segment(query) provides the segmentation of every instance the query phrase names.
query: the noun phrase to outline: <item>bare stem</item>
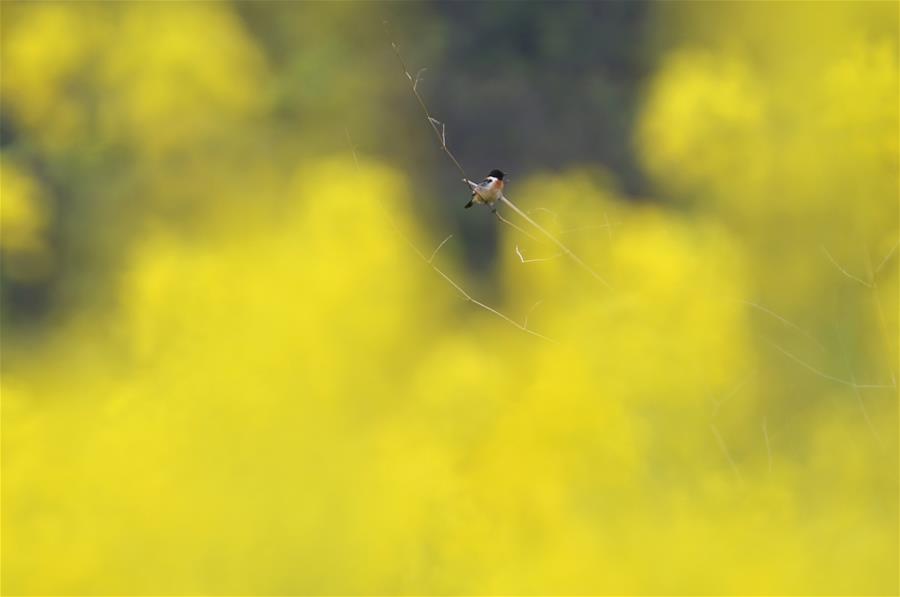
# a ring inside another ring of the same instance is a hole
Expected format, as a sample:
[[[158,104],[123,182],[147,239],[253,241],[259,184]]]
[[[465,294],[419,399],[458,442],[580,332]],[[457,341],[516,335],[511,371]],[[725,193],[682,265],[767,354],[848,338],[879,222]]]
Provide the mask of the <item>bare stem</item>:
[[[743,477],[726,444],[717,427],[711,423],[710,428],[723,454],[730,466],[739,484],[743,486]]]
[[[536,332],[528,327],[528,315],[523,323],[519,323],[508,316],[473,297],[449,276],[432,262],[443,246],[452,238],[452,234],[447,236],[434,250],[428,259],[416,246],[398,227],[390,216],[390,212],[380,199],[376,197],[376,201],[385,213],[388,223],[394,231],[413,251],[416,255],[461,294],[464,299],[489,312],[500,318],[526,333],[552,343],[557,344],[555,340]],[[345,128],[345,132],[356,166],[358,175],[360,171],[358,156],[349,132]]]
[[[866,259],[866,266],[869,277],[872,281],[872,296],[875,303],[881,334],[887,354],[891,355],[891,345],[890,334],[881,301],[879,290],[877,284],[877,277],[880,270],[893,254],[897,247],[896,243],[893,247],[877,267],[873,269],[871,255],[868,244],[865,245]],[[888,365],[892,382],[895,387],[897,383],[893,365],[889,364]]]
[[[787,326],[795,330],[815,344],[821,351],[825,352],[826,350],[823,344],[816,339],[813,335],[798,325],[768,308],[758,303],[742,299],[738,301],[744,304],[772,317]]]
[[[894,389],[895,385],[871,384],[859,384],[854,380],[849,380],[836,377],[825,372],[804,361],[772,341],[766,340],[772,347],[789,359],[822,378],[848,387],[860,389]]]
[[[881,261],[875,269],[873,275],[873,280],[878,274],[894,254],[900,245],[900,241],[897,241],[890,250]]]
[[[549,261],[563,255],[563,253],[558,253],[552,256],[544,258],[537,258],[527,259],[523,254],[520,249],[518,245],[515,246],[515,251],[520,260],[522,264],[528,263]]]
[[[527,333],[552,343],[557,344],[555,340],[534,331],[527,327],[527,321],[523,324],[519,323],[502,313],[474,298],[447,275],[433,264],[429,264],[434,270],[450,284],[468,301],[490,312],[509,323],[515,327]]]
[[[431,256],[427,261],[430,265],[434,260],[437,254],[440,250],[454,235],[450,234],[441,242],[433,252]]]
[[[580,266],[606,287],[611,288],[610,284],[565,245],[557,239],[550,233],[531,218],[502,194],[499,199],[514,211],[531,225],[538,230]]]
[[[851,274],[841,266],[827,250],[825,247],[820,245],[820,249],[828,260],[845,276],[850,279],[868,288],[873,288],[873,283],[865,281]]]
[[[403,70],[404,74],[410,82],[410,87],[413,94],[420,106],[435,135],[440,147],[453,163],[462,176],[463,180],[468,187],[472,184],[463,167],[447,146],[446,137],[446,125],[432,116],[425,102],[419,93],[417,87],[419,76],[412,76],[396,42],[391,41],[391,46]],[[602,277],[569,249],[505,197],[501,195],[500,200],[514,211],[561,249],[579,265],[609,289],[610,285]],[[524,233],[522,229],[513,225],[498,214],[498,220],[511,225],[516,229]]]
[[[528,238],[537,242],[541,242],[540,240],[517,225],[503,217],[498,211],[494,211],[493,213],[498,220],[504,223],[513,228]]]
[[[418,75],[415,77],[412,76],[404,60],[396,42],[391,41],[391,46],[402,68],[405,75],[410,81],[411,89],[434,133],[441,148],[454,164],[464,179],[468,181],[468,177],[464,169],[448,147],[446,141],[446,128],[444,124],[432,117],[426,104],[417,89],[417,84],[420,79]],[[423,69],[418,72],[421,73]]]

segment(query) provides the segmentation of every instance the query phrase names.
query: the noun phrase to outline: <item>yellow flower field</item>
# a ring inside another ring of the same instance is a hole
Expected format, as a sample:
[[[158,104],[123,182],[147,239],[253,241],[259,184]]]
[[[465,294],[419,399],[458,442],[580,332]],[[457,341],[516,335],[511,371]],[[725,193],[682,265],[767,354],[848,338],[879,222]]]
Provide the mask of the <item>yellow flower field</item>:
[[[662,3],[644,17],[656,52],[638,92],[629,144],[648,185],[640,197],[622,189],[615,170],[587,157],[512,174],[507,196],[610,282],[606,288],[513,213],[500,210],[534,239],[465,204],[454,167],[440,151],[383,34],[383,11],[399,37],[444,19],[438,7],[365,3],[2,3],[0,202],[2,274],[2,593],[8,595],[447,595],[601,594],[882,595],[898,593],[898,429],[898,6],[893,3]],[[429,42],[400,44],[411,64],[434,60],[419,89],[429,101],[454,92],[441,83],[450,68],[450,30]],[[276,45],[262,35],[281,18],[288,34]],[[473,267],[472,247],[480,242],[493,257]],[[528,137],[528,121],[496,123]],[[480,166],[459,150],[456,155],[476,177]],[[448,143],[462,142],[448,118]]]

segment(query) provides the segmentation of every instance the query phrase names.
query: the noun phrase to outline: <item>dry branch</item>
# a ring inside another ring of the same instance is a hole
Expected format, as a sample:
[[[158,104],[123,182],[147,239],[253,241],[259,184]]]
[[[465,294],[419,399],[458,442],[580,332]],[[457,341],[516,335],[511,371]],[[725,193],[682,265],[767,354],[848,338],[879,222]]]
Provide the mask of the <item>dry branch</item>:
[[[462,176],[463,180],[468,186],[472,184],[463,167],[447,146],[446,137],[446,125],[432,116],[426,104],[417,89],[418,77],[413,77],[410,72],[396,42],[391,41],[391,46],[403,70],[404,74],[410,82],[412,92],[432,129],[441,148],[453,163]],[[504,196],[501,194],[500,201],[505,204],[553,243],[581,267],[608,288],[610,284],[579,257],[567,247]],[[502,221],[524,233],[524,230],[504,219],[495,211],[495,215]]]
[[[390,216],[390,212],[380,199],[376,198],[376,201],[386,214],[388,223],[394,231],[413,251],[417,256],[459,292],[464,299],[489,312],[509,323],[515,327],[531,335],[552,343],[556,344],[556,341],[533,330],[528,327],[528,316],[531,312],[526,317],[524,323],[519,323],[508,316],[473,297],[449,276],[433,263],[436,256],[443,246],[452,238],[452,234],[447,236],[434,250],[428,259],[409,238],[402,232]],[[353,156],[358,175],[360,172],[359,161],[355,146],[348,130],[345,127],[345,134]]]

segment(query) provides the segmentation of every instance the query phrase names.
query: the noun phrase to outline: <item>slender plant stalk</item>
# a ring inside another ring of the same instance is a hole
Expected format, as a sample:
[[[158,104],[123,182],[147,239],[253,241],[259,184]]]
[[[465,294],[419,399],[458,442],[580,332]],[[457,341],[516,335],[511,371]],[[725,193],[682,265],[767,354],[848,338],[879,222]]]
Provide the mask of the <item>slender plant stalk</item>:
[[[401,231],[390,215],[390,211],[378,197],[375,202],[383,209],[389,225],[394,231],[412,250],[416,255],[455,289],[467,301],[493,314],[526,333],[551,343],[558,344],[555,340],[535,331],[528,326],[528,319],[531,312],[527,314],[524,322],[520,323],[494,308],[476,299],[442,270],[435,265],[434,261],[438,253],[453,236],[449,235],[435,248],[430,257],[426,258],[416,245]],[[360,166],[355,146],[348,130],[344,129],[348,144],[352,153],[356,169],[357,175],[360,175]]]
[[[410,82],[411,89],[436,137],[441,148],[457,168],[468,187],[471,183],[463,167],[447,146],[446,139],[446,125],[431,116],[429,109],[417,89],[422,69],[414,77],[410,72],[396,43],[391,40],[391,45],[405,75]],[[606,287],[610,289],[610,284],[571,250],[548,231],[537,223],[502,194],[500,200],[558,247],[577,264],[589,273]],[[525,231],[503,218],[495,212],[498,218],[530,237]]]
[[[527,215],[503,195],[501,195],[500,200],[548,238],[552,242],[556,245],[574,261],[599,281],[607,288],[611,288],[610,284],[586,263],[551,234]]]

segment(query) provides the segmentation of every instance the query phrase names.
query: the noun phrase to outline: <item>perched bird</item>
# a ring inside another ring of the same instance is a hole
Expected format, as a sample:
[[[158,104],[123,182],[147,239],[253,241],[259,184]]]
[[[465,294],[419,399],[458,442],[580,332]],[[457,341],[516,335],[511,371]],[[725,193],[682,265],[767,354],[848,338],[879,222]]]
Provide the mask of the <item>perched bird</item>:
[[[475,203],[484,204],[493,207],[494,203],[501,197],[503,189],[505,185],[504,178],[504,172],[494,168],[482,182],[477,184],[471,181],[466,180],[472,189],[472,196],[470,200],[464,207],[468,209]]]

